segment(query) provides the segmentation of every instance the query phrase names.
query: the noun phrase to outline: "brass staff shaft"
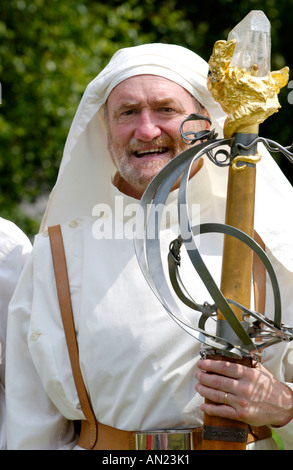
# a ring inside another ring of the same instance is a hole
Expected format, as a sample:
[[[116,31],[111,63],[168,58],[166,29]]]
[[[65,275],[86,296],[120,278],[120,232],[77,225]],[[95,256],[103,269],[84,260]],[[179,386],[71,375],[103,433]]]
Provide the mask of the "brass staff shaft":
[[[223,260],[222,267],[221,290],[226,298],[232,299],[250,309],[252,271],[252,252],[250,248],[245,245],[239,240],[226,235],[224,239]],[[254,231],[254,208],[256,168],[247,166],[243,171],[236,171],[230,167],[229,172],[226,214],[226,224],[233,226],[243,231],[253,238]],[[239,320],[242,320],[241,311],[236,307],[232,308]],[[220,311],[218,319],[224,319]]]
[[[221,285],[221,290],[225,298],[234,300],[244,306],[250,309],[252,274],[252,262],[253,258],[252,251],[244,244],[239,240],[225,234],[224,240]],[[254,212],[256,169],[255,165],[251,166],[247,165],[244,170],[238,171],[230,166],[228,181],[226,211],[226,224],[233,226],[243,231],[252,237],[254,233]],[[246,450],[246,443],[238,442],[229,442],[218,440],[209,440],[203,439],[202,444],[202,450]],[[247,424],[224,418],[211,417],[206,414],[204,416],[204,426],[227,427],[238,429],[240,433],[248,428]],[[233,311],[240,321],[242,321],[242,315],[241,310],[236,307],[232,306]],[[236,362],[250,367],[250,358],[238,359]],[[221,312],[218,312],[218,322],[225,321],[225,319]],[[216,360],[231,360],[227,358],[219,356]],[[216,359],[212,355],[211,358]]]

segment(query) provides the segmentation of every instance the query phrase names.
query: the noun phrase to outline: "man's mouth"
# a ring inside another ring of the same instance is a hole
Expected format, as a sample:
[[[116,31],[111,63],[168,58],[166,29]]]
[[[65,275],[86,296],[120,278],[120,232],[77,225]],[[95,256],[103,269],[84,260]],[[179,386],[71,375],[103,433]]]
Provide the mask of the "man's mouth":
[[[166,147],[155,147],[157,148],[148,149],[144,149],[135,151],[134,154],[137,158],[141,158],[141,157],[154,155],[158,154],[162,154],[168,151],[169,149]]]

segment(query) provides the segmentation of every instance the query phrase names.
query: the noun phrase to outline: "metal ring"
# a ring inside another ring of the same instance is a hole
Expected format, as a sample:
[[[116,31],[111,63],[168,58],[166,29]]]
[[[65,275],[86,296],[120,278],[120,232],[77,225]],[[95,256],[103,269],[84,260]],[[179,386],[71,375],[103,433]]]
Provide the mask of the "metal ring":
[[[224,403],[226,406],[228,404],[227,399],[228,395],[227,391],[225,394]]]

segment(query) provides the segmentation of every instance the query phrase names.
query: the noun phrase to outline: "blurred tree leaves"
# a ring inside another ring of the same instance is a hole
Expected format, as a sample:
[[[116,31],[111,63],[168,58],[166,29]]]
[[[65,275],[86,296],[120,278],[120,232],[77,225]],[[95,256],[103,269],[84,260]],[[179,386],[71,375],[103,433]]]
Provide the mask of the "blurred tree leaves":
[[[38,230],[38,221],[21,210],[20,203],[30,203],[50,191],[55,182],[66,137],[73,117],[85,87],[105,65],[117,49],[149,42],[166,42],[183,45],[198,53],[208,61],[214,42],[219,39],[226,39],[229,30],[236,24],[252,9],[262,9],[271,21],[272,31],[272,69],[292,64],[291,25],[293,7],[290,1],[267,0],[264,8],[263,2],[255,0],[233,2],[229,0],[211,0],[207,2],[192,2],[185,0],[132,0],[122,1],[110,0],[106,2],[90,0],[9,0],[0,4],[0,77],[2,96],[2,103],[0,107],[0,166],[1,184],[0,201],[1,215],[15,222],[30,236]],[[289,123],[292,118],[292,109],[288,102],[288,89],[280,93],[282,110],[261,127],[261,134],[289,146],[292,138]],[[291,169],[282,156],[281,164],[289,177]]]

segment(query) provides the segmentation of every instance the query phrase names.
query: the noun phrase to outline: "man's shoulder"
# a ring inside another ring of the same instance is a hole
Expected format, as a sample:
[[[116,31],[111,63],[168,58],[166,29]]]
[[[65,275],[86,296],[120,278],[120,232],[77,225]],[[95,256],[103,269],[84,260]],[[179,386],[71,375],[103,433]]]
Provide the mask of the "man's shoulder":
[[[13,222],[4,218],[0,217],[0,235],[4,237],[12,239],[12,240],[21,241],[27,240],[28,238],[22,230]]]
[[[77,243],[78,239],[80,239],[86,235],[91,229],[94,219],[91,217],[79,217],[61,224],[55,224],[60,225],[61,233],[64,243]],[[49,227],[46,227],[43,231],[38,233],[35,238],[34,249],[37,245],[37,247],[41,247],[50,246]]]
[[[31,247],[31,244],[28,238],[22,230],[14,223],[4,218],[0,217],[0,253],[7,254],[17,246],[19,245],[26,248],[24,251],[29,251]]]

